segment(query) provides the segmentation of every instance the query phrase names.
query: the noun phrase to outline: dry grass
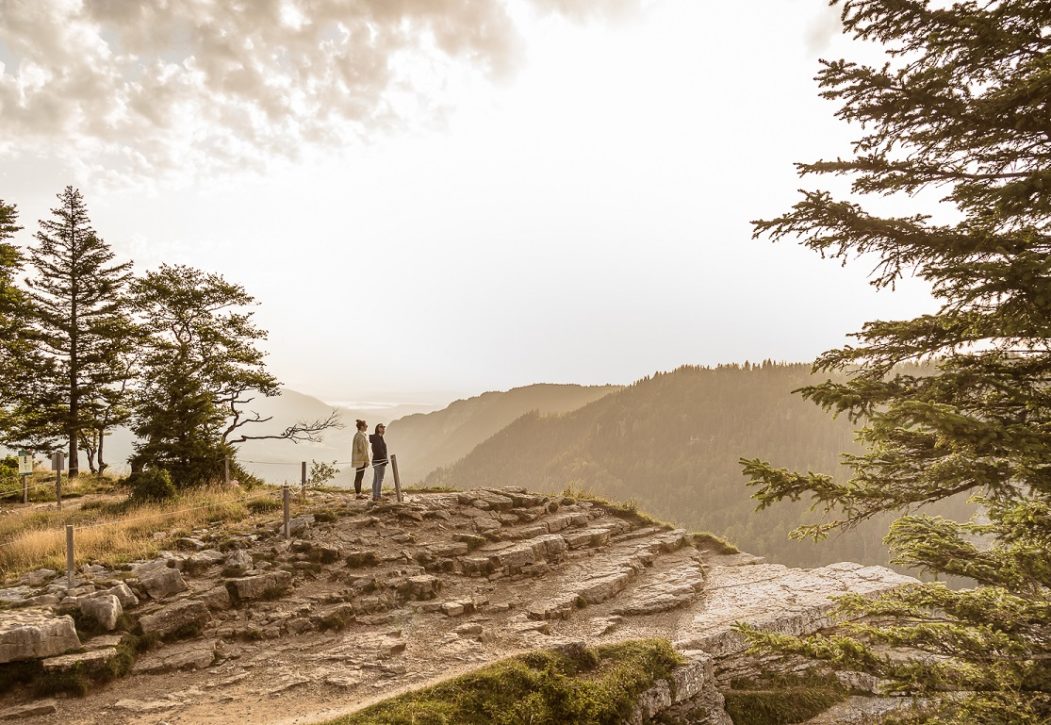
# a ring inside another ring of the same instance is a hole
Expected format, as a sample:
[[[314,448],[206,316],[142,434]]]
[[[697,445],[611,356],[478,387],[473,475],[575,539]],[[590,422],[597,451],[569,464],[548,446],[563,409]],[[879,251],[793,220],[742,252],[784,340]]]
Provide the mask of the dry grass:
[[[255,492],[250,495],[238,490],[205,488],[189,491],[168,502],[130,506],[127,501],[101,500],[90,501],[79,507],[59,511],[53,508],[24,509],[0,516],[0,577],[4,578],[37,568],[46,567],[62,570],[65,566],[65,525],[75,525],[75,550],[78,565],[90,561],[111,565],[153,555],[174,536],[204,525],[243,520],[253,515],[254,501],[272,496],[270,492]],[[158,531],[167,532],[168,536],[155,540],[154,535]]]

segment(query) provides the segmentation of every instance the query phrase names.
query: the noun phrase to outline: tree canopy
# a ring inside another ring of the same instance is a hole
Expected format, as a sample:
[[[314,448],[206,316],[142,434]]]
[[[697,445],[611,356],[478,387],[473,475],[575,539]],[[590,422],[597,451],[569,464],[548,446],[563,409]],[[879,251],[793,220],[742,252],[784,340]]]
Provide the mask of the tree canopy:
[[[797,533],[819,538],[835,528],[849,528],[884,512],[899,512],[965,492],[982,504],[983,516],[963,523],[933,516],[905,515],[893,524],[887,539],[901,564],[974,579],[979,586],[955,591],[935,583],[902,590],[873,603],[851,600],[846,608],[872,617],[866,624],[842,627],[836,633],[802,640],[753,634],[759,646],[824,658],[839,667],[872,672],[902,690],[932,697],[936,705],[915,720],[935,722],[1044,722],[1051,714],[1051,595],[1051,293],[1051,3],[1043,1],[962,2],[946,7],[919,0],[850,0],[841,4],[845,32],[883,47],[887,63],[875,67],[845,60],[823,61],[817,79],[824,97],[838,104],[838,116],[861,130],[849,157],[798,164],[801,176],[842,175],[852,180],[850,199],[810,188],[786,215],[754,223],[756,236],[798,240],[824,255],[846,260],[860,254],[878,261],[872,284],[887,288],[907,274],[929,281],[940,310],[908,320],[868,322],[856,336],[857,343],[823,354],[815,368],[848,373],[850,379],[806,387],[802,395],[859,423],[864,453],[845,457],[853,475],[843,483],[830,476],[779,469],[757,459],[743,461],[761,507],[805,497],[834,518]],[[912,199],[917,212],[889,218],[869,211],[873,195]],[[935,372],[920,376],[894,371],[902,362],[933,360]],[[931,189],[940,191],[939,201],[926,204]],[[885,653],[886,646],[910,653]]]

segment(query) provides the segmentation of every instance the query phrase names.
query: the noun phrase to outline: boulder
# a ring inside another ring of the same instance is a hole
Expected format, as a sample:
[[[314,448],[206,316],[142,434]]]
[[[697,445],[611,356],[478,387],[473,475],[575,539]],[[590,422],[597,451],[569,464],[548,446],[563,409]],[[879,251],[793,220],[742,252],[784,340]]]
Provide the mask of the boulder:
[[[209,610],[205,604],[197,600],[184,600],[170,605],[154,613],[141,617],[139,623],[144,635],[148,636],[169,637],[175,637],[199,632],[210,619]]]
[[[184,591],[188,588],[179,570],[169,567],[162,567],[150,572],[140,577],[140,584],[152,599],[159,600],[166,598],[174,594]]]
[[[196,552],[186,559],[185,563],[191,570],[198,571],[206,569],[211,566],[223,563],[227,556],[217,549],[205,549]]]
[[[116,597],[124,609],[139,605],[139,600],[125,582],[120,582],[104,591],[103,593],[112,595]]]
[[[267,598],[279,595],[290,589],[292,578],[290,572],[279,570],[255,576],[231,579],[226,582],[226,587],[233,602],[240,602]]]
[[[19,579],[19,583],[33,587],[39,587],[44,585],[57,576],[58,572],[54,570],[46,568],[42,568],[27,573]]]
[[[197,600],[201,601],[211,610],[226,610],[231,608],[232,603],[228,589],[224,586],[217,586],[198,595]]]
[[[94,621],[105,631],[114,631],[123,612],[120,600],[114,594],[99,594],[79,599],[79,611],[87,618]]]
[[[305,515],[296,517],[289,519],[289,535],[294,536],[299,535],[315,524],[315,518],[313,514],[307,514]]]
[[[230,577],[239,577],[243,576],[254,568],[254,562],[250,553],[241,549],[237,549],[228,555],[224,562],[223,575]]]
[[[73,619],[68,615],[57,616],[46,610],[36,609],[25,609],[21,610],[0,612],[0,663],[48,657],[61,654],[72,649],[79,648],[81,644],[76,632]]]

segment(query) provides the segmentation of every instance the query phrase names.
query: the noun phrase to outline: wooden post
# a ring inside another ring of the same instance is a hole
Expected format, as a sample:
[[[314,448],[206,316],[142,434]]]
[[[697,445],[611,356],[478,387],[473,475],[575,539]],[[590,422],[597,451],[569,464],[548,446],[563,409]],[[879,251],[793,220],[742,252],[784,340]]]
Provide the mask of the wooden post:
[[[57,507],[60,511],[62,506],[61,488],[62,452],[54,452],[52,459],[52,465],[56,475],[55,484],[55,491]]]
[[[229,487],[230,483],[230,458],[228,454],[224,458],[224,482],[225,486]]]
[[[283,535],[286,540],[290,538],[290,489],[286,483],[282,488],[283,510]]]
[[[30,475],[22,475],[22,500],[23,504],[28,504],[29,487],[29,483]]]
[[[301,493],[304,504],[306,500],[307,484],[307,462],[302,460],[301,465]]]
[[[74,526],[66,524],[66,555],[67,583],[70,589],[73,587],[74,581],[75,557],[74,556]]]
[[[399,472],[397,462],[396,455],[392,454],[390,458],[395,485],[396,498],[398,502],[402,502],[402,497]]]

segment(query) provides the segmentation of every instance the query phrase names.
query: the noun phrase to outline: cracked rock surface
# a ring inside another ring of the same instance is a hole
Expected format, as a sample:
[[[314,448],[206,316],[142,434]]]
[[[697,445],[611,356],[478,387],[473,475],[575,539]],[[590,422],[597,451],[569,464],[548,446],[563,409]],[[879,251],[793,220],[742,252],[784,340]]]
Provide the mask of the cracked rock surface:
[[[64,598],[105,594],[104,602],[121,607],[157,645],[140,656],[130,674],[77,699],[56,699],[57,715],[25,715],[24,722],[111,723],[307,723],[349,712],[367,703],[534,648],[579,641],[592,645],[646,637],[669,638],[690,660],[673,682],[657,686],[642,699],[634,721],[642,722],[667,707],[681,707],[687,695],[711,709],[711,724],[725,723],[715,682],[718,670],[744,649],[729,627],[742,620],[788,632],[810,631],[827,623],[830,596],[852,591],[869,595],[914,581],[884,568],[838,564],[811,570],[791,569],[744,555],[724,556],[696,547],[686,531],[659,527],[599,504],[504,487],[451,493],[420,493],[374,505],[342,493],[312,493],[307,510],[297,517],[292,538],[285,541],[275,519],[222,530],[199,529],[180,540],[179,549],[115,572],[83,568],[72,590],[50,572],[33,572],[3,589],[4,600],[16,606],[47,594],[57,600],[53,605],[0,611],[0,661],[61,655],[81,646],[71,618],[54,613]],[[0,709],[31,706],[24,693],[12,692],[0,699]],[[120,638],[86,640],[85,649],[104,652]]]

